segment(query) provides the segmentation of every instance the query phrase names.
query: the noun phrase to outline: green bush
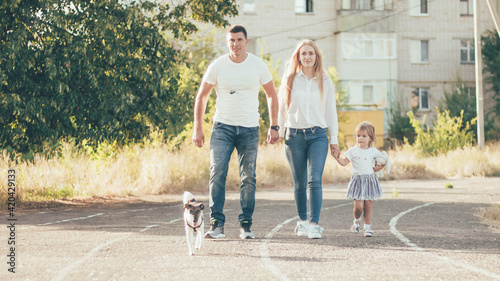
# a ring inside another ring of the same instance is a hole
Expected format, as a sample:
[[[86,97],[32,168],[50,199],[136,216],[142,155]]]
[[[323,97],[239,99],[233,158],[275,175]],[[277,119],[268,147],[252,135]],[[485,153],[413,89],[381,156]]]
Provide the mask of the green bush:
[[[448,110],[441,112],[436,107],[437,114],[437,118],[431,131],[425,125],[425,114],[422,121],[416,120],[413,112],[409,112],[408,115],[417,135],[414,144],[418,151],[426,155],[434,155],[444,154],[450,151],[467,146],[472,144],[474,135],[470,130],[470,128],[476,121],[476,117],[468,123],[467,121],[463,127],[463,110],[459,117],[451,117]]]
[[[402,143],[406,140],[411,144],[415,143],[414,142],[415,136],[415,130],[412,125],[410,119],[408,115],[403,113],[403,105],[398,101],[393,101],[391,106],[388,110],[388,115],[390,116],[389,127],[389,131],[390,137],[397,140]],[[413,109],[412,114],[414,114],[415,109]]]

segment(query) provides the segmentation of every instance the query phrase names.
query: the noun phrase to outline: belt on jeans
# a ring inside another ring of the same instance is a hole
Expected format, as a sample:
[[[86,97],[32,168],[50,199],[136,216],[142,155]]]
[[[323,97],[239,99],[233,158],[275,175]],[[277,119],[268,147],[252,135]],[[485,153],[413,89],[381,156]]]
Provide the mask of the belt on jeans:
[[[325,129],[318,126],[314,126],[316,127],[306,128],[288,128],[289,131],[290,129],[290,134],[292,134],[296,135],[298,131],[299,132],[303,132],[304,134],[308,133],[311,134],[315,134],[316,130]]]

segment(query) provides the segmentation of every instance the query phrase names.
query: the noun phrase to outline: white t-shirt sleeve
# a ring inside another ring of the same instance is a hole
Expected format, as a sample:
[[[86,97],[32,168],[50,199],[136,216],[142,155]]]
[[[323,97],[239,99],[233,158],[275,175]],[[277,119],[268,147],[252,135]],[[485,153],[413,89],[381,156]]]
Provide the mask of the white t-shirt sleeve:
[[[346,152],[345,153],[346,158],[351,162],[352,162],[354,147],[351,148]]]
[[[216,85],[217,83],[217,76],[216,65],[218,61],[219,60],[215,60],[209,65],[202,79],[202,83],[205,82],[206,82],[212,85]]]
[[[272,75],[269,70],[269,69],[265,63],[264,61],[260,60],[261,63],[260,64],[261,69],[260,74],[261,72],[260,80],[260,84],[263,85],[267,84],[268,83],[273,79]]]

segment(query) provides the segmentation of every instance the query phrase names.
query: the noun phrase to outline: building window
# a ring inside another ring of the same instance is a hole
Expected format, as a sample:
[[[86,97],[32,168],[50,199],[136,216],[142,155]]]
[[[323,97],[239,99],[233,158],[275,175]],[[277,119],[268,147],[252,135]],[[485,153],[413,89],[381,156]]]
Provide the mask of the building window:
[[[342,0],[342,9],[347,10],[392,10],[393,8],[393,4],[394,0]]]
[[[362,98],[363,104],[373,104],[374,102],[373,89],[373,85],[363,85],[363,93],[362,91],[363,96]]]
[[[470,40],[464,40],[466,41],[461,41],[460,50],[460,57],[461,63],[474,63],[475,61],[475,56],[474,41]]]
[[[243,7],[243,11],[246,13],[255,13],[256,9],[255,0],[244,0]]]
[[[428,13],[428,9],[427,4],[428,6],[427,0],[420,0],[420,13],[422,14],[426,14]]]
[[[429,62],[429,41],[427,40],[412,40],[411,43],[411,51],[410,49],[411,57],[411,62],[414,63],[424,63]]]
[[[460,0],[460,15],[465,16],[470,16],[474,14],[473,9],[473,0]]]
[[[313,1],[311,0],[295,0],[295,12],[298,13],[312,13],[313,11]]]
[[[415,108],[419,110],[429,110],[429,89],[427,88],[416,88],[412,91],[411,98],[411,104],[412,108]]]
[[[349,97],[349,105],[354,107],[379,106],[385,106],[386,102],[387,88],[388,82],[384,80],[367,80],[363,81],[357,80],[352,80],[350,81],[345,81],[347,86]]]
[[[395,40],[387,38],[355,38],[351,39],[346,39],[342,40],[342,53],[344,58],[349,59],[386,59],[395,57],[394,53],[395,45]]]
[[[426,0],[409,0],[410,7],[410,15],[418,16],[419,15],[427,15],[428,13],[428,1]]]
[[[365,10],[370,9],[370,1],[368,0],[342,0],[342,9],[349,10]]]

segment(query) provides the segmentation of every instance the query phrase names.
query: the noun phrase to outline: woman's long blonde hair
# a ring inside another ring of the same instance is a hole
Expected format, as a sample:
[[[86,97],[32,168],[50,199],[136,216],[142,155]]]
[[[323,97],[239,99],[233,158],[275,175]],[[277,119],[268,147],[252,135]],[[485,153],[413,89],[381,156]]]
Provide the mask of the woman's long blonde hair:
[[[306,39],[300,42],[293,53],[291,58],[287,66],[285,74],[286,81],[286,85],[281,85],[286,87],[284,90],[284,103],[287,109],[289,108],[291,100],[291,92],[294,80],[298,72],[302,69],[302,65],[300,62],[300,50],[303,46],[308,45],[314,49],[316,56],[314,67],[314,71],[317,81],[321,96],[321,100],[323,100],[323,76],[325,73],[322,62],[322,57],[316,44],[312,40]]]

